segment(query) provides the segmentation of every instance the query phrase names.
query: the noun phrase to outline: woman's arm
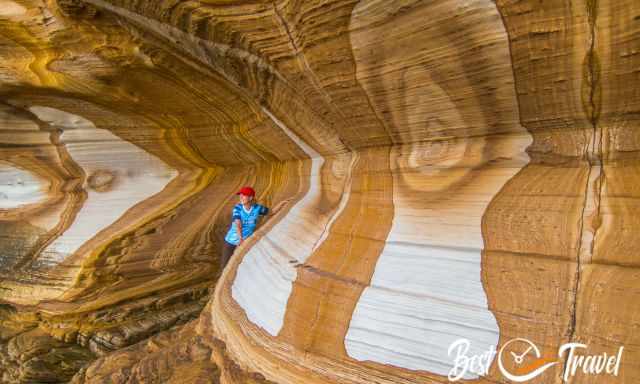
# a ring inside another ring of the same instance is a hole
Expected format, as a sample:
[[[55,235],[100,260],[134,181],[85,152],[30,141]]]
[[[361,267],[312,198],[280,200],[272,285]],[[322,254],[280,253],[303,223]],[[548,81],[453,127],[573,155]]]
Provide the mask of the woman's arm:
[[[258,225],[261,226],[262,223],[266,221],[273,216],[285,205],[293,199],[291,198],[282,201],[276,205],[273,209],[269,209],[269,208],[263,206],[267,211],[266,215],[262,215],[263,219],[259,221]]]
[[[235,219],[236,229],[236,230],[238,234],[239,241],[238,245],[239,245],[243,242],[242,229],[242,223],[240,219]]]
[[[289,199],[284,200],[277,204],[274,208],[270,210],[267,216],[271,216],[276,214],[284,205],[292,200],[293,200],[293,198],[289,198]]]

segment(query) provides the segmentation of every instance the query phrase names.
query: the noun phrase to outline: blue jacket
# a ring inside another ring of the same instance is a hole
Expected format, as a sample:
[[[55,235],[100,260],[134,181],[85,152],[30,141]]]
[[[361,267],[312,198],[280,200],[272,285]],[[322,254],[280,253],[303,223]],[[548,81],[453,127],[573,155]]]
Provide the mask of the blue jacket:
[[[244,240],[254,233],[260,216],[268,215],[269,209],[261,204],[253,204],[250,210],[246,211],[243,205],[240,203],[234,206],[232,214],[232,222],[224,240],[231,244],[235,245],[239,245],[239,238],[235,222],[236,219],[240,219],[242,224],[242,236]]]

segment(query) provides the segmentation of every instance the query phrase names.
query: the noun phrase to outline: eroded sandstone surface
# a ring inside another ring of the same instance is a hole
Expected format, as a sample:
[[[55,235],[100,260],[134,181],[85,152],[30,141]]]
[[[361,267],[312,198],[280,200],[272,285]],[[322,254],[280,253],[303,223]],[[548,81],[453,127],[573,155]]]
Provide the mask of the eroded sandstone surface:
[[[265,1],[189,0],[0,0],[0,382],[142,383],[445,383],[455,364],[447,348],[461,337],[470,342],[469,354],[479,354],[517,338],[528,339],[556,364],[528,382],[561,384],[567,358],[556,354],[562,343],[583,342],[591,355],[625,348],[617,376],[577,374],[570,383],[630,383],[640,380],[640,240],[640,3],[634,0],[402,0],[287,0]],[[280,208],[237,251],[223,272],[217,263],[237,189],[245,184],[254,186],[263,205]],[[465,383],[508,383],[493,356],[485,373],[466,371]],[[518,371],[517,362],[504,360],[508,371]]]

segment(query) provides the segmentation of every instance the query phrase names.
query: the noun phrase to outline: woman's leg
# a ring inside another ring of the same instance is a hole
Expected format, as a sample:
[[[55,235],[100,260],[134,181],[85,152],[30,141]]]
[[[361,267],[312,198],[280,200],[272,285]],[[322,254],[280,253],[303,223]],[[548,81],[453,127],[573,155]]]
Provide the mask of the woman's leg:
[[[234,251],[236,247],[235,245],[231,244],[224,240],[223,241],[223,246],[220,263],[221,261],[221,270],[225,267]]]

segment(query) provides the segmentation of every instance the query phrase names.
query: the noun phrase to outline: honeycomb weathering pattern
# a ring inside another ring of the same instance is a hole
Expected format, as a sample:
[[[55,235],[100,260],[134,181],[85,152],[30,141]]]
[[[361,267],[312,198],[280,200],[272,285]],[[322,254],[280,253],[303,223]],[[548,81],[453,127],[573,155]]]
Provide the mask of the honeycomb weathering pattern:
[[[638,126],[640,107],[640,6],[634,1],[439,0],[435,1],[280,0],[274,1],[0,0],[0,301],[0,344],[2,381],[69,379],[76,383],[128,380],[205,381],[218,374],[221,383],[444,383],[453,363],[446,350],[455,339],[467,338],[477,354],[518,337],[532,340],[545,356],[554,356],[562,342],[580,341],[596,354],[626,346],[619,376],[581,376],[576,383],[625,383],[638,377],[638,279]],[[225,270],[220,272],[216,262],[239,186],[254,185],[260,202],[277,210],[236,252]],[[469,371],[465,378],[475,383],[504,382],[494,359],[484,377]],[[556,382],[563,362],[535,379],[540,383]],[[38,370],[37,359],[67,362]],[[164,331],[197,317],[190,326]],[[121,349],[155,334],[152,341]],[[206,290],[217,280],[212,297]]]

